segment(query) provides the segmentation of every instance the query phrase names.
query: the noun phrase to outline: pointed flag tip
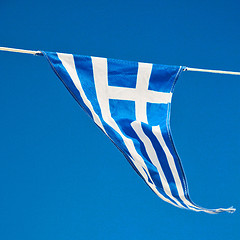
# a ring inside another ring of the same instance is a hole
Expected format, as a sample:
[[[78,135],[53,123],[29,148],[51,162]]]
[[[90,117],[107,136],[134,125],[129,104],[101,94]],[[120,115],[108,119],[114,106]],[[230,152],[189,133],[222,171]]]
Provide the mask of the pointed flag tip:
[[[226,212],[230,213],[234,213],[236,210],[233,206],[231,207],[226,209],[222,208],[218,209],[216,213]]]
[[[234,208],[233,207],[233,206],[228,209],[229,211],[227,212],[231,213],[233,213],[237,210]]]

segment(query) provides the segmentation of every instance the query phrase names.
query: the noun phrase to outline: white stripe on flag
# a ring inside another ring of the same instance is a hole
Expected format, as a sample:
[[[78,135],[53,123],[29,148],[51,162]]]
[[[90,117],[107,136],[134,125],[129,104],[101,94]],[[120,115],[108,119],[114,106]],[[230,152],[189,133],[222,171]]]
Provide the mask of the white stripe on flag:
[[[181,199],[187,206],[193,210],[197,211],[198,207],[193,205],[193,204],[186,199],[184,193],[183,188],[178,172],[175,164],[174,159],[167,146],[163,138],[160,127],[158,126],[153,126],[152,129],[153,132],[160,144],[165,154],[170,168],[179,194],[179,196]],[[192,206],[194,209],[191,208]]]
[[[94,122],[104,131],[104,133],[108,136],[98,116],[95,112],[93,108],[91,103],[86,96],[83,89],[79,78],[76,69],[74,59],[72,54],[69,54],[57,53],[58,57],[61,61],[63,65],[67,71],[77,89],[78,89],[79,92],[81,97],[82,97],[83,101],[88,108],[89,110],[92,114]]]
[[[173,196],[171,191],[167,180],[162,168],[160,164],[155,150],[150,140],[143,131],[142,127],[140,122],[134,121],[136,122],[132,122],[131,125],[134,130],[144,145],[147,153],[153,165],[157,168],[162,185],[165,192],[168,196],[176,202],[181,207],[185,207]]]

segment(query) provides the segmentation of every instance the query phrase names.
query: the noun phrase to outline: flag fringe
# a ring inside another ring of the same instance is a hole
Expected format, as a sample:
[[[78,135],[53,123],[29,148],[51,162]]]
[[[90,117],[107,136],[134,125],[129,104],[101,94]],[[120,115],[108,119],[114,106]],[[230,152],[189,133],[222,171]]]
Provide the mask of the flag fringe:
[[[184,71],[200,72],[209,73],[221,74],[236,75],[240,75],[240,72],[228,71],[217,70],[203,69],[196,68],[184,67],[183,70]],[[35,55],[40,56],[38,55],[43,55],[41,51],[37,51],[29,50],[20,49],[4,47],[0,47],[0,51],[4,51],[13,52],[29,54]]]

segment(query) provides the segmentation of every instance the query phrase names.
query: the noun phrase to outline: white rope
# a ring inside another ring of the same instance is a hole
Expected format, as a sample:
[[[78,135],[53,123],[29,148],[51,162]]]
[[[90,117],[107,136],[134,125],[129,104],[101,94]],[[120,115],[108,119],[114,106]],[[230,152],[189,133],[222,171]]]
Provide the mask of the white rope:
[[[202,69],[186,67],[182,70],[184,71],[188,71],[201,72],[210,73],[223,74],[236,75],[240,75],[240,72],[227,71],[217,70]],[[13,52],[29,54],[36,55],[42,55],[42,52],[40,51],[25,50],[21,49],[11,48],[4,47],[0,47],[0,51],[4,51]]]
[[[0,51],[4,51],[13,52],[22,53],[35,55],[42,54],[40,51],[24,50],[22,49],[10,48],[4,47],[0,47]]]
[[[212,73],[221,74],[236,75],[240,75],[240,72],[227,71],[217,70],[201,69],[195,68],[191,68],[187,67],[182,71],[190,71],[201,72]]]

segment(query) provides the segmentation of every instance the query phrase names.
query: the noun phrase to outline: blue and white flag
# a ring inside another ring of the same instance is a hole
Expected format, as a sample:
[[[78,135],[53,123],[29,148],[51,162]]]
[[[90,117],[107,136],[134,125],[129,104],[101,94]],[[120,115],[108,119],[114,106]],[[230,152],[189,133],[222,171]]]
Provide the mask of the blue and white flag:
[[[199,206],[192,202],[189,196],[187,183],[180,160],[173,143],[170,128],[170,110],[173,91],[177,79],[183,68],[178,66],[169,66],[137,62],[133,62],[95,57],[84,56],[68,54],[43,52],[57,75],[75,99],[99,127],[121,151],[137,173],[158,196],[165,201],[177,207],[197,211],[201,211],[209,213],[230,212],[234,212],[233,208],[206,209]]]

